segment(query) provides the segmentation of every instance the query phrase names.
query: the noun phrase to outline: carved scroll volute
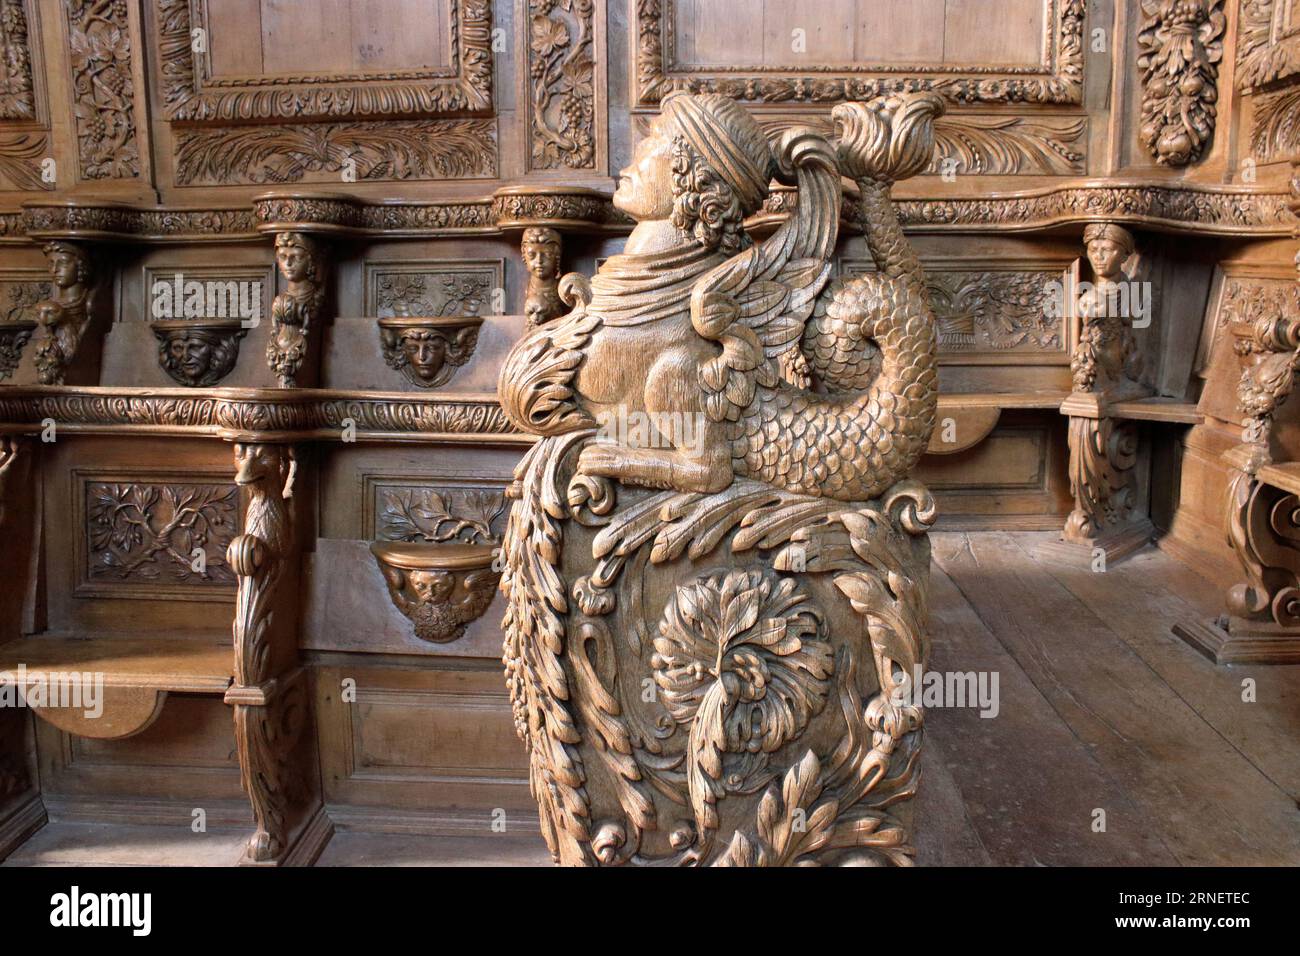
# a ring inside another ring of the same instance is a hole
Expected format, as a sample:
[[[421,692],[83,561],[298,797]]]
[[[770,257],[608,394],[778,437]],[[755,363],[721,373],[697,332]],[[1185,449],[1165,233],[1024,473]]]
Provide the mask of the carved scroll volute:
[[[499,386],[503,409],[523,430],[542,436],[519,465],[502,549],[507,606],[503,657],[517,731],[528,747],[532,790],[554,860],[569,865],[679,865],[910,864],[910,809],[920,745],[921,709],[899,691],[927,658],[928,529],[937,515],[930,494],[908,475],[928,444],[937,406],[937,331],[919,259],[899,224],[889,186],[926,168],[933,156],[933,121],[943,102],[926,93],[837,106],[837,142],[806,128],[786,131],[772,144],[745,109],[727,96],[672,94],[621,179],[614,203],[637,221],[623,253],[606,260],[590,283],[563,279],[560,292],[572,311],[529,330],[507,358]],[[827,290],[846,176],[857,181],[866,240],[877,269]],[[773,176],[798,189],[793,211],[764,242],[753,243],[744,221],[763,205]],[[605,414],[619,408],[653,416],[652,423]],[[820,393],[796,386],[795,376],[817,379]]]
[[[1218,67],[1223,55],[1223,37],[1226,26],[1223,0],[1142,0],[1143,21],[1138,36],[1139,62],[1142,84],[1142,120],[1139,134],[1144,147],[1161,165],[1182,166],[1199,160],[1213,134],[1216,116]]]
[[[319,351],[320,324],[323,320],[326,295],[326,268],[324,247],[318,239],[298,232],[285,232],[276,234],[275,246],[276,264],[285,283],[285,290],[277,295],[272,302],[270,335],[267,346],[267,361],[281,387],[295,387],[301,374],[315,377],[314,358]],[[304,371],[303,366],[310,356],[313,360]]]
[[[34,306],[39,329],[35,346],[34,361],[40,383],[48,385],[75,384],[97,384],[101,344],[100,337],[102,322],[98,313],[102,310],[96,295],[96,273],[88,248],[71,242],[53,241],[43,246],[53,286],[52,296]]]
[[[266,864],[281,862],[291,843],[291,833],[302,820],[301,811],[314,791],[310,751],[310,708],[304,671],[294,667],[297,658],[296,637],[297,601],[295,523],[291,504],[296,464],[292,446],[260,443],[242,443],[235,445],[236,477],[243,504],[243,531],[229,545],[227,558],[238,579],[234,625],[235,680],[224,698],[233,708],[242,782],[253,808],[257,828],[247,845],[245,862]]]

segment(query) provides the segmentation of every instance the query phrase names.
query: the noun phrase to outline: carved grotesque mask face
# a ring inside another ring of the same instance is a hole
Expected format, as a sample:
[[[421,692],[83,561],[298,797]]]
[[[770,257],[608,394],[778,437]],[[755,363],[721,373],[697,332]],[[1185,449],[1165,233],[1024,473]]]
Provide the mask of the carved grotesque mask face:
[[[454,582],[453,576],[443,571],[428,571],[414,570],[409,573],[409,583],[412,591],[421,603],[436,600],[444,600],[450,595]]]
[[[211,364],[213,353],[213,343],[208,337],[196,334],[172,337],[168,343],[169,361],[189,379],[196,380],[206,374]]]
[[[298,246],[279,246],[276,251],[277,263],[282,274],[287,281],[294,282],[302,281],[308,277],[309,267],[309,257],[306,250]]]
[[[45,301],[37,305],[36,312],[36,317],[38,322],[44,327],[49,327],[56,324],[62,311],[58,304],[51,301]]]
[[[1087,247],[1088,258],[1097,277],[1104,278],[1113,278],[1117,276],[1126,257],[1126,251],[1122,246],[1110,239],[1101,238],[1092,240]]]
[[[441,336],[425,331],[409,332],[401,338],[401,346],[410,368],[417,377],[425,381],[432,381],[442,369],[446,358],[447,343]]]
[[[620,171],[618,186],[613,199],[614,205],[637,220],[667,219],[671,214],[673,206],[672,171],[673,135],[666,122],[661,117],[655,123],[650,134],[638,144],[631,164]]]

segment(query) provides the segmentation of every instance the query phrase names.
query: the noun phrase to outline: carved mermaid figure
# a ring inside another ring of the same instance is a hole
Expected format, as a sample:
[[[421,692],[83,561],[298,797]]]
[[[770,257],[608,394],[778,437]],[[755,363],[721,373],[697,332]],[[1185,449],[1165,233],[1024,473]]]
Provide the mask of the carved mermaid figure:
[[[925,448],[933,425],[936,400],[935,329],[918,259],[903,235],[887,194],[892,181],[919,173],[932,158],[931,120],[943,110],[939,97],[924,95],[836,106],[837,145],[806,129],[787,131],[771,149],[756,122],[737,103],[720,95],[667,97],[661,115],[620,179],[613,203],[638,221],[623,254],[609,258],[591,282],[570,274],[561,285],[574,309],[568,316],[528,334],[513,350],[503,370],[501,393],[506,412],[522,430],[550,436],[593,426],[612,415],[701,416],[701,439],[682,449],[662,432],[638,447],[594,441],[582,452],[581,471],[648,487],[707,492],[725,489],[735,477],[751,477],[796,492],[845,500],[871,499],[908,473]],[[878,271],[837,285],[822,317],[808,321],[829,277],[838,228],[841,173],[857,181],[865,237]],[[798,185],[798,210],[769,239],[754,246],[742,224],[764,201],[772,176]],[[812,390],[794,384],[805,369],[812,373]]]
[[[503,548],[506,609],[503,658],[517,731],[529,748],[531,787],[554,859],[565,864],[691,865],[908,864],[911,860],[909,799],[916,787],[923,712],[904,687],[927,657],[926,596],[933,500],[908,474],[926,447],[936,414],[936,328],[918,259],[905,238],[888,196],[891,183],[926,168],[942,100],[927,93],[835,107],[835,141],[808,129],[790,129],[770,144],[757,123],[731,98],[677,93],[664,99],[661,114],[620,179],[614,203],[637,221],[622,254],[609,258],[591,281],[569,274],[559,284],[570,313],[527,332],[506,359],[499,388],[504,410],[521,429],[541,436],[518,465]],[[876,272],[828,286],[841,209],[843,175],[857,181],[857,207]],[[772,178],[797,186],[797,206],[771,236],[755,244],[743,223],[764,204]]]

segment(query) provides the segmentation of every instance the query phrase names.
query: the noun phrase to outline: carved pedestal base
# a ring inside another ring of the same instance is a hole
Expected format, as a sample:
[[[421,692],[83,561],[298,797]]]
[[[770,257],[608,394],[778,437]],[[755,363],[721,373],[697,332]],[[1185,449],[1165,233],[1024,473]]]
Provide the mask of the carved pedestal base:
[[[309,865],[317,858],[332,835],[333,827],[325,815],[319,789],[311,719],[311,705],[306,672],[300,670],[280,681],[273,681],[266,687],[231,687],[224,700],[233,706],[236,741],[243,785],[252,805],[257,828],[247,845],[240,865],[284,866]]]
[[[1099,550],[1108,568],[1145,549],[1153,540],[1155,533],[1154,526],[1148,518],[1141,518],[1127,523],[1117,528],[1109,529],[1097,536],[1071,540],[1065,537],[1043,549],[1054,556],[1069,561],[1090,565],[1096,563]]]
[[[1269,622],[1244,620],[1225,615],[1216,621],[1193,620],[1176,623],[1172,629],[1174,633],[1217,664],[1300,664],[1300,628],[1285,627]]]
[[[1069,416],[1069,477],[1074,506],[1062,532],[1063,541],[1077,546],[1077,552],[1091,561],[1096,549],[1103,549],[1108,566],[1142,549],[1151,539],[1154,530],[1148,518],[1134,515],[1137,493],[1135,467],[1138,459],[1137,429],[1135,423],[1108,417],[1105,411],[1108,397],[1098,393],[1075,392],[1062,403],[1061,411]]]
[[[856,504],[792,494],[744,479],[716,494],[657,492],[572,474],[583,433],[541,440],[521,463],[505,545],[507,608],[505,662],[517,730],[529,747],[531,789],[539,804],[543,831],[557,863],[663,865],[911,864],[910,798],[916,790],[922,714],[906,691],[927,656],[928,528],[935,516],[932,500],[921,484],[903,480],[877,501]]]

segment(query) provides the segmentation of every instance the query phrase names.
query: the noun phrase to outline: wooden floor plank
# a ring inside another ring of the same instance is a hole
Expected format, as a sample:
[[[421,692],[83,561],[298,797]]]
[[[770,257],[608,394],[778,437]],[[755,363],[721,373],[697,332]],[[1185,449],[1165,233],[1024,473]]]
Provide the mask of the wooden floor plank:
[[[932,570],[931,611],[931,671],[982,671],[998,673],[1000,709],[996,717],[980,718],[978,709],[926,709],[926,742],[947,768],[976,830],[994,865],[1173,865],[1176,860],[1155,833],[1155,829],[1060,718],[1023,669],[991,633],[949,577],[937,567]],[[1111,808],[1109,828],[1103,834],[1091,831],[1092,811],[1098,807]],[[941,781],[923,780],[922,790]]]
[[[1145,817],[1182,865],[1293,865],[1300,862],[1300,813],[1293,799],[1248,761],[1151,669],[1104,621],[1105,605],[1095,608],[1080,601],[1005,533],[935,535],[935,559],[1077,737],[1091,747],[1100,764],[1145,813]],[[1123,809],[1107,808],[1109,826],[1120,825]],[[1022,745],[1034,747],[1032,737]]]
[[[936,748],[928,745],[928,740],[920,758],[921,784],[916,797],[913,825],[917,864],[921,866],[991,866],[993,862],[984,846],[966,809],[961,792]]]
[[[1095,608],[1106,623],[1189,706],[1256,767],[1295,800],[1300,794],[1300,666],[1218,666],[1171,633],[1172,621],[1203,616],[1203,604],[1220,600],[1198,575],[1167,554],[1153,549],[1136,556],[1115,570],[1099,574],[1053,560],[1038,549],[1038,535],[1017,535],[1015,541],[1085,605]],[[1243,679],[1254,681],[1254,702],[1243,701]]]

